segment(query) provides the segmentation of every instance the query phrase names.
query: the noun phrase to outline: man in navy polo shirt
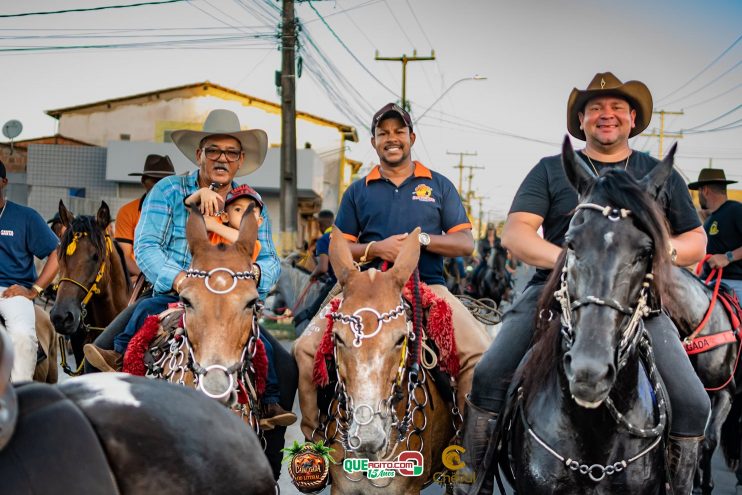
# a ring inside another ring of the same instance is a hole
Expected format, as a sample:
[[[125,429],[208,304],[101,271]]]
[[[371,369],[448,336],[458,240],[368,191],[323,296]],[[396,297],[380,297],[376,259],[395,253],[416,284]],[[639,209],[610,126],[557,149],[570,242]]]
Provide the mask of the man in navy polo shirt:
[[[354,259],[366,264],[364,268],[377,267],[384,261],[394,262],[404,240],[418,225],[423,230],[418,239],[422,248],[418,267],[421,278],[435,294],[447,301],[451,307],[459,361],[461,366],[458,382],[457,398],[459,407],[464,408],[465,398],[471,387],[473,369],[490,342],[484,328],[446,287],[443,272],[443,257],[468,256],[474,251],[474,243],[470,224],[457,191],[448,179],[411,159],[411,151],[415,138],[409,114],[398,105],[389,103],[373,116],[371,128],[371,143],[378,155],[380,162],[366,177],[353,183],[343,195],[335,223],[348,239],[353,242],[350,247]],[[294,352],[299,368],[299,398],[302,415],[302,430],[309,439],[318,424],[317,394],[312,379],[314,357],[324,331],[326,321],[316,316],[294,345]]]

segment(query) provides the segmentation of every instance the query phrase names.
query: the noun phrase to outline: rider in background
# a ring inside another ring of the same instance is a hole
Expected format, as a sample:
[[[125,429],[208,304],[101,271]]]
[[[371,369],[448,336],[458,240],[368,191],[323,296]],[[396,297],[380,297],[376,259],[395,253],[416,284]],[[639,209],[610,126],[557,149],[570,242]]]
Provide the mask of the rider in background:
[[[381,108],[373,117],[371,128],[371,142],[381,162],[367,176],[353,183],[345,192],[342,198],[335,224],[353,244],[349,246],[354,259],[363,263],[370,262],[366,267],[379,267],[383,261],[394,262],[406,237],[419,225],[423,230],[419,237],[421,252],[418,266],[420,277],[436,295],[444,299],[451,307],[460,368],[457,399],[462,400],[470,388],[474,366],[490,342],[484,328],[446,287],[443,272],[443,258],[470,255],[474,247],[470,224],[460,198],[452,183],[442,175],[428,169],[422,164],[411,159],[411,149],[415,141],[411,118],[407,112],[398,105],[390,103]],[[295,341],[294,352],[299,368],[299,399],[302,412],[302,431],[309,439],[318,424],[317,390],[312,380],[315,354],[325,329],[326,319],[316,316],[301,336]],[[459,408],[463,407],[463,402],[458,402]]]
[[[328,210],[323,210],[318,213],[318,221],[319,227],[322,232],[322,236],[317,241],[315,247],[315,255],[317,260],[317,264],[310,276],[310,280],[317,280],[326,274],[334,285],[336,279],[331,265],[329,261],[329,251],[330,235],[334,220],[334,215],[332,211]]]
[[[5,165],[0,160],[0,316],[12,341],[15,357],[11,374],[11,382],[31,381],[35,370],[38,343],[35,326],[36,322],[33,300],[43,292],[45,287],[52,282],[58,271],[58,259],[56,249],[59,243],[59,239],[39,214],[33,209],[11,202],[5,198],[5,189],[8,183]],[[48,258],[38,277],[34,265],[34,257],[41,259]]]
[[[478,241],[477,250],[479,256],[479,260],[472,277],[472,293],[476,292],[480,278],[487,265],[489,257],[491,252],[500,241],[496,233],[495,223],[488,222],[486,228],[486,234]]]
[[[688,185],[689,189],[698,191],[699,202],[702,209],[710,212],[703,225],[708,237],[707,254],[712,255],[707,262],[711,269],[722,269],[722,282],[734,290],[738,297],[742,298],[742,251],[742,203],[728,199],[726,189],[728,184],[736,183],[736,181],[727,180],[723,169],[703,168],[700,173],[698,180]]]
[[[499,413],[504,405],[511,378],[532,343],[537,303],[546,280],[561,253],[564,237],[578,200],[577,194],[567,181],[559,155],[543,158],[526,177],[515,196],[502,235],[502,243],[517,258],[539,269],[513,307],[505,314],[498,336],[477,366],[464,428],[464,454],[461,459],[479,476],[484,476],[492,466],[484,465],[484,454]],[[629,138],[639,134],[649,125],[652,113],[652,98],[647,86],[637,81],[622,83],[610,72],[596,74],[586,90],[573,89],[567,104],[567,126],[571,136],[586,142],[586,148],[578,153],[598,176],[604,170],[618,166],[639,180],[659,162],[654,157],[630,149]],[[673,411],[669,445],[669,468],[674,494],[689,494],[710,409],[709,399],[681,344],[677,329],[667,315],[662,313],[644,320],[653,345],[657,365],[666,387]],[[670,226],[673,262],[681,267],[697,263],[705,253],[706,237],[684,182],[677,171],[673,172],[659,198]],[[492,481],[490,475],[484,490],[479,493],[492,493]],[[457,493],[466,493],[467,486],[457,486]],[[542,226],[544,236],[540,237],[537,232]]]
[[[157,182],[163,178],[175,174],[175,169],[168,155],[149,154],[146,158],[142,173],[130,173],[129,176],[141,176],[141,183],[146,191],[142,196],[122,206],[116,216],[115,239],[119,244],[123,252],[129,274],[134,281],[141,272],[134,258],[133,247],[135,229],[140,218],[143,204],[147,195]]]

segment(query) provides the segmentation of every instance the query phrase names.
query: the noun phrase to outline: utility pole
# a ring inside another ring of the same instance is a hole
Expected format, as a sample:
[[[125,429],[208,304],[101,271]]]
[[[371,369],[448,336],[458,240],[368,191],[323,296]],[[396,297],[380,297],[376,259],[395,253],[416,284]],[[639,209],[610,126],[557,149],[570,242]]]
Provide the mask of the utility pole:
[[[375,61],[393,61],[402,63],[402,84],[401,105],[405,110],[410,111],[409,103],[406,97],[406,68],[408,62],[423,61],[428,61],[435,60],[435,55],[434,50],[431,50],[431,55],[428,57],[418,57],[416,50],[413,50],[413,55],[409,58],[405,53],[400,57],[380,57],[377,49],[375,56]]]
[[[280,187],[280,212],[281,248],[284,256],[297,247],[297,222],[298,210],[296,133],[295,69],[296,25],[294,7],[294,0],[283,0],[282,19],[282,56],[281,85],[281,151],[280,155],[281,163],[280,170],[281,174]]]
[[[459,195],[463,198],[463,168],[464,170],[463,157],[466,156],[477,156],[477,152],[472,153],[466,152],[452,152],[446,151],[446,154],[451,155],[458,155],[460,159],[459,160],[459,164],[455,166],[459,171],[459,178],[458,189]]]
[[[483,227],[484,223],[484,219],[483,200],[489,198],[486,196],[476,195],[472,197],[478,201],[479,210],[478,221],[479,222],[477,231],[477,235],[476,239],[481,239],[484,235],[484,231]]]
[[[465,205],[468,215],[471,216],[472,210],[472,200],[475,199],[475,195],[472,189],[472,182],[474,175],[474,169],[483,169],[486,167],[468,165],[464,167],[469,169],[468,180],[468,188],[467,188]]]
[[[664,129],[665,123],[665,115],[685,115],[681,112],[660,110],[658,111],[653,111],[653,114],[660,114],[660,129],[658,134],[655,128],[652,133],[642,133],[642,136],[653,137],[659,137],[659,148],[658,157],[661,161],[663,157],[663,142],[665,137],[672,138],[681,138],[683,137],[682,133],[678,134],[674,133],[665,133]]]

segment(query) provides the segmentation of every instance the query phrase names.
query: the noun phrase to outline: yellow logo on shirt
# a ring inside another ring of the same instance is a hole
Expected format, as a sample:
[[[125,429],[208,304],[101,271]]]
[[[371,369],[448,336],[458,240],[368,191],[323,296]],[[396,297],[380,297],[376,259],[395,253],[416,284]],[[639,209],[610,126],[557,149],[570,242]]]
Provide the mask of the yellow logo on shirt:
[[[427,202],[435,202],[435,200],[432,196],[433,191],[431,187],[425,184],[420,184],[415,188],[412,199],[415,200]]]
[[[716,235],[719,233],[718,224],[716,220],[714,220],[709,229],[709,235]]]

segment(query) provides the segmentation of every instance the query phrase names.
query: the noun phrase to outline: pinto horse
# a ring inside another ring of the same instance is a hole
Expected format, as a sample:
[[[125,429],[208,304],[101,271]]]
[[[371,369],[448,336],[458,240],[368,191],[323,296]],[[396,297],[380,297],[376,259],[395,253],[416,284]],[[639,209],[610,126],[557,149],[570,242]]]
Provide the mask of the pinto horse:
[[[72,379],[59,386],[34,383],[12,386],[8,380],[13,357],[9,339],[0,331],[0,476],[3,493],[97,493],[131,495],[150,493],[169,495],[212,493],[268,495],[276,492],[268,463],[253,432],[224,408],[192,390],[125,374],[94,374]]]
[[[434,473],[443,471],[441,464],[442,454],[454,435],[452,410],[443,399],[433,374],[415,359],[422,337],[414,334],[414,326],[406,319],[406,306],[401,295],[404,286],[417,266],[420,252],[418,238],[419,228],[407,238],[392,268],[384,273],[373,269],[363,272],[356,271],[347,241],[335,227],[330,246],[330,260],[343,290],[343,301],[333,314],[332,343],[337,381],[334,396],[320,433],[335,450],[331,467],[332,493],[398,495],[419,492],[424,485],[433,481]],[[364,458],[374,461],[417,459],[421,470],[401,476],[373,479],[373,475],[351,474],[344,471],[344,464]]]
[[[715,301],[714,290],[688,271],[680,268],[673,268],[669,281],[669,292],[675,300],[680,301],[677,311],[671,313],[670,317],[678,328],[681,338],[688,339],[685,350],[690,350],[690,359],[701,381],[708,391],[711,401],[711,416],[707,426],[699,465],[694,482],[694,487],[705,495],[711,494],[714,486],[711,467],[711,463],[714,452],[722,438],[722,426],[728,418],[733,422],[739,422],[740,416],[739,408],[734,409],[736,414],[730,415],[737,391],[735,373],[737,369],[740,350],[740,343],[732,331],[734,326],[721,299],[717,297]],[[731,337],[712,347],[713,341],[725,336]],[[730,457],[725,454],[728,464],[732,464]],[[728,454],[728,448],[723,453]]]
[[[237,240],[232,244],[211,245],[203,217],[196,207],[192,209],[186,228],[186,235],[192,255],[192,263],[180,288],[180,300],[184,308],[183,328],[160,345],[160,352],[156,343],[150,350],[156,357],[154,364],[149,366],[148,376],[164,379],[196,388],[208,396],[231,408],[265,440],[266,451],[277,478],[280,471],[281,449],[284,445],[285,427],[277,427],[267,433],[260,430],[259,381],[263,379],[267,365],[257,322],[259,303],[256,277],[252,271],[252,258],[257,238],[258,223],[251,206],[243,215]],[[272,344],[274,359],[281,362],[281,366],[276,365],[281,389],[281,404],[290,410],[296,390],[296,365],[279,343],[268,337]],[[124,370],[128,369],[129,353],[124,358]]]
[[[59,251],[59,276],[57,296],[50,313],[51,319],[57,332],[63,335],[71,336],[78,369],[73,373],[66,367],[65,372],[76,374],[81,373],[83,357],[82,348],[84,343],[92,341],[96,335],[88,335],[92,331],[102,331],[127,304],[131,288],[122,252],[116,243],[106,231],[111,221],[110,209],[106,203],[102,201],[95,217],[89,216],[74,217],[60,199],[59,212],[61,221],[67,229],[61,239]],[[66,364],[66,354],[62,348],[63,363]]]
[[[514,378],[511,398],[498,427],[499,463],[518,493],[539,494],[607,493],[616,494],[662,494],[664,482],[664,441],[667,430],[667,401],[643,323],[655,298],[666,293],[664,285],[670,265],[668,257],[668,235],[662,215],[654,199],[672,170],[674,149],[639,183],[622,170],[611,170],[597,180],[565,139],[562,158],[567,178],[579,193],[580,201],[565,237],[566,248],[543,293],[537,327],[537,342]]]

